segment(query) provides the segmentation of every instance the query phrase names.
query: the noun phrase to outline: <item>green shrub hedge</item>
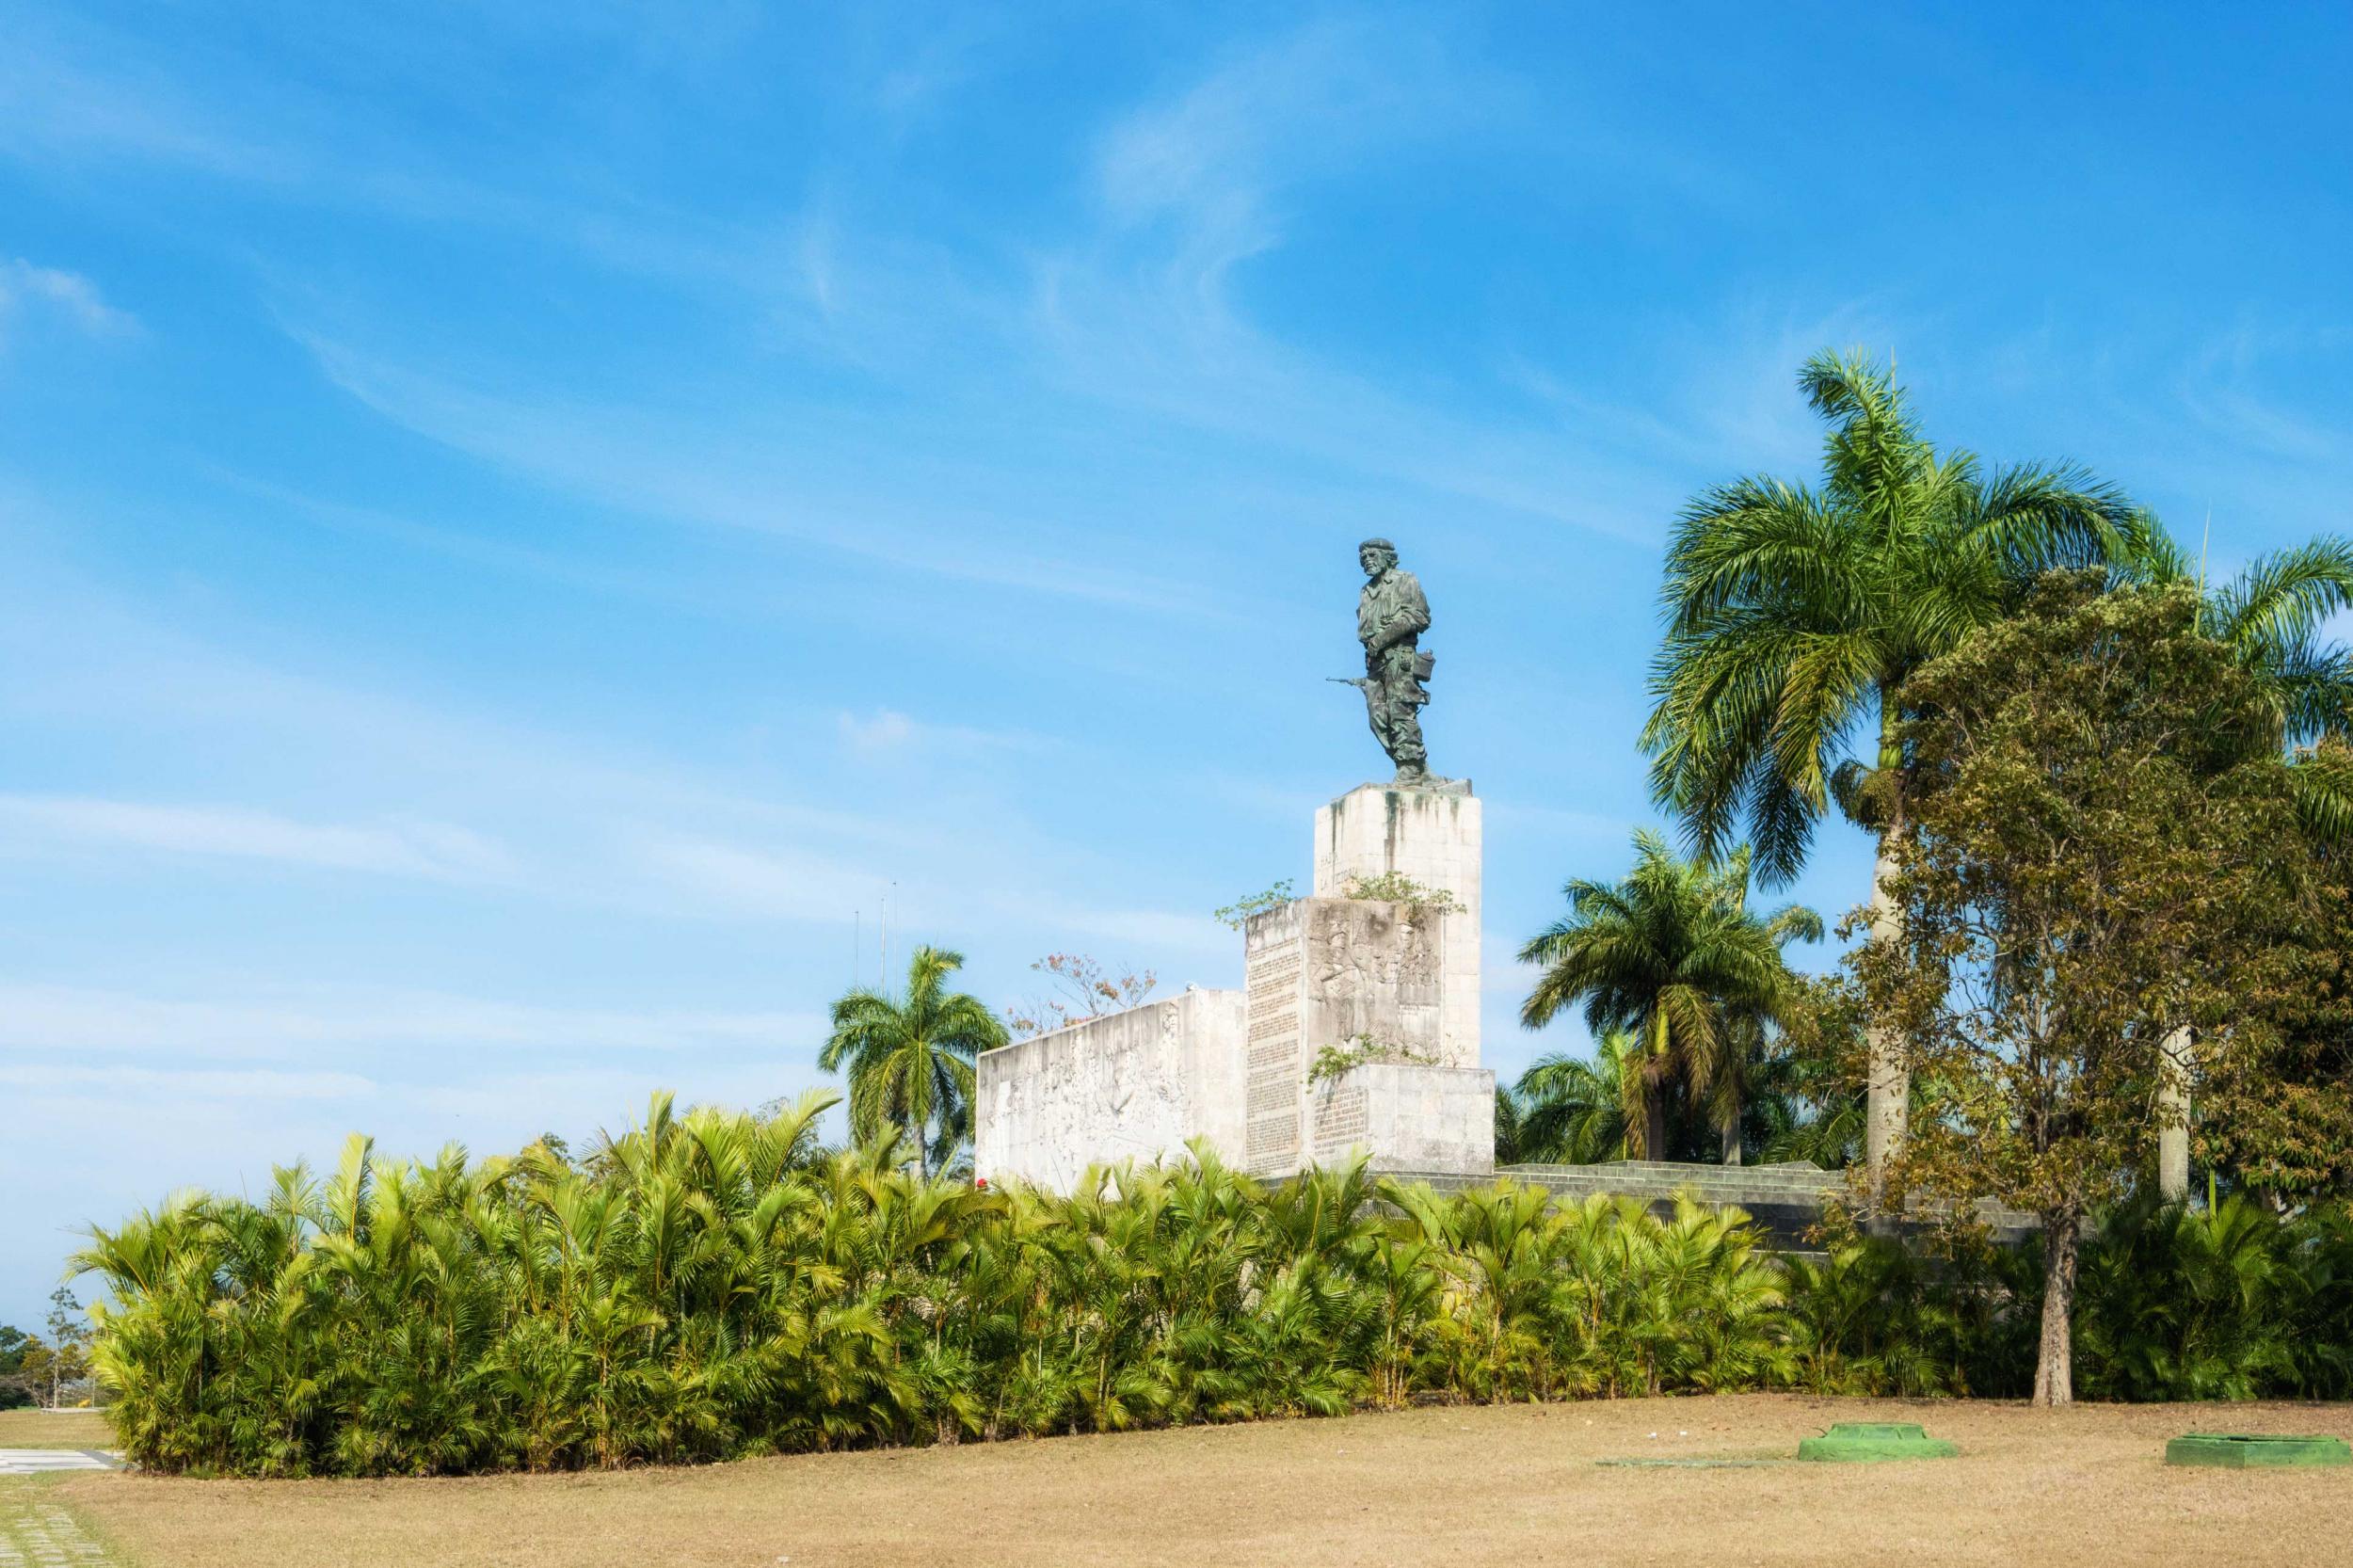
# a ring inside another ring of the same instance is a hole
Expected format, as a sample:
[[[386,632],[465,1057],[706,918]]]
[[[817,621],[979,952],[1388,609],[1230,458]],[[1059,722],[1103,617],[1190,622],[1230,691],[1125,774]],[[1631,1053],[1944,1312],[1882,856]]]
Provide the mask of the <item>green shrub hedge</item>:
[[[111,1285],[94,1353],[128,1457],[156,1470],[265,1476],[409,1474],[570,1467],[1312,1415],[1433,1399],[1486,1401],[1789,1387],[1832,1393],[2017,1394],[2030,1383],[2040,1272],[2034,1260],[1992,1249],[1930,1263],[1881,1240],[1785,1265],[1739,1213],[1686,1207],[1663,1220],[1630,1199],[1554,1207],[1541,1190],[1506,1184],[1449,1196],[1369,1180],[1360,1166],[1268,1185],[1218,1166],[1120,1169],[1069,1197],[912,1178],[882,1150],[822,1156],[811,1132],[822,1099],[770,1120],[701,1110],[676,1117],[658,1098],[646,1127],[574,1163],[543,1147],[472,1164],[455,1149],[432,1164],[376,1161],[358,1139],[330,1180],[285,1169],[264,1202],[192,1195],[94,1236],[82,1259]],[[2287,1220],[2234,1200],[2210,1215],[2153,1208],[2112,1216],[2084,1262],[2076,1375],[2088,1396],[2135,1399],[2345,1394],[2353,1385],[2353,1230],[2341,1208]]]

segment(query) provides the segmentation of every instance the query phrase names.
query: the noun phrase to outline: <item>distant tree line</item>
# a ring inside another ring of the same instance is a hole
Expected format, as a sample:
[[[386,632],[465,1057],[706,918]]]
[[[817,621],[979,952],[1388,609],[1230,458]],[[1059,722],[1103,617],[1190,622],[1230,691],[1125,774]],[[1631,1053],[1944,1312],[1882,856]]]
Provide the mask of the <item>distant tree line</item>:
[[[82,1317],[81,1305],[69,1288],[60,1287],[50,1296],[50,1310],[44,1320],[47,1337],[26,1333],[11,1325],[0,1325],[0,1410],[88,1402],[94,1393],[88,1350],[92,1332]]]

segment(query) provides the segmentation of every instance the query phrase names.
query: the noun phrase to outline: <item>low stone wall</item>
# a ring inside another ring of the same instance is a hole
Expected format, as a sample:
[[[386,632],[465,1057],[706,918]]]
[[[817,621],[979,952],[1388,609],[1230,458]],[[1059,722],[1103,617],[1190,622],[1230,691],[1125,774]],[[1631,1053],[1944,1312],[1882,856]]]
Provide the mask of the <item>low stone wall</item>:
[[[1689,1197],[1710,1208],[1737,1208],[1746,1212],[1784,1251],[1802,1251],[1816,1244],[1806,1234],[1819,1223],[1827,1201],[1847,1192],[1847,1173],[1822,1170],[1808,1163],[1738,1166],[1631,1160],[1585,1165],[1522,1164],[1500,1167],[1484,1179],[1433,1166],[1417,1170],[1391,1169],[1387,1173],[1400,1181],[1423,1182],[1441,1192],[1457,1192],[1502,1179],[1544,1187],[1561,1202],[1579,1202],[1595,1195],[1635,1197],[1661,1215],[1671,1213],[1678,1197]],[[1980,1203],[1979,1215],[1998,1240],[2013,1244],[2038,1232],[2033,1216]]]

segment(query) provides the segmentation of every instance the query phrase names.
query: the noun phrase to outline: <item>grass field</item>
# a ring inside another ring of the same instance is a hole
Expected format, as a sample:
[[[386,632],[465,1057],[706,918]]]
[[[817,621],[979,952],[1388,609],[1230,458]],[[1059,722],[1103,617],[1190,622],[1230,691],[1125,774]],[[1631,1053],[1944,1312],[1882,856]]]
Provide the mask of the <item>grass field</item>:
[[[108,1543],[94,1529],[86,1513],[66,1505],[57,1494],[56,1476],[0,1477],[0,1565],[13,1568],[133,1568],[125,1558],[108,1549]]]
[[[2163,1441],[2187,1430],[2353,1432],[2353,1406],[2088,1406],[2058,1414],[1982,1402],[1919,1404],[1756,1396],[1455,1410],[923,1450],[804,1456],[692,1469],[408,1481],[209,1482],[100,1473],[51,1478],[48,1489],[138,1568],[241,1568],[278,1561],[328,1568],[756,1568],[857,1565],[1286,1564],[1673,1564],[2141,1562],[2308,1565],[2339,1550],[2353,1521],[2353,1469],[2263,1474],[2163,1467]],[[1604,1458],[1780,1457],[1833,1420],[1913,1419],[1962,1445],[1961,1459],[1892,1464],[1692,1468],[1602,1466]]]
[[[80,1410],[54,1413],[34,1409],[0,1411],[0,1448],[105,1448],[113,1447],[113,1436],[104,1416],[96,1412]]]

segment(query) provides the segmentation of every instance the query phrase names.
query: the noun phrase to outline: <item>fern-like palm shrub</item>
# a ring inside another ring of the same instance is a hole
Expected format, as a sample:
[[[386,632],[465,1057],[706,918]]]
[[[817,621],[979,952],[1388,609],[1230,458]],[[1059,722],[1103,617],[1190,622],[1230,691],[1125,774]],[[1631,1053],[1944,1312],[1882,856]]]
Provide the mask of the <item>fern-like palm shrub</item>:
[[[2353,1307],[2353,1233],[2341,1208],[2283,1223],[2271,1208],[2234,1194],[2211,1208],[2195,1210],[2141,1201],[2111,1214],[2097,1243],[2087,1251],[2080,1278],[2084,1321],[2076,1352],[2085,1392],[2090,1397],[2138,1400],[2245,1400],[2278,1394],[2341,1399],[2353,1384],[2345,1333]]]
[[[644,1125],[576,1161],[542,1143],[506,1159],[390,1162],[357,1140],[331,1178],[288,1169],[260,1200],[192,1195],[94,1234],[80,1260],[110,1286],[94,1352],[128,1456],[156,1471],[261,1476],[416,1474],[595,1466],[1331,1414],[1424,1400],[1497,1400],[1795,1387],[1829,1392],[2014,1393],[2031,1373],[2038,1274],[2032,1261],[1994,1251],[1930,1266],[1879,1240],[1816,1263],[1783,1264],[1739,1213],[1599,1198],[1566,1207],[1508,1181],[1451,1196],[1372,1178],[1360,1164],[1265,1184],[1217,1162],[1097,1170],[1067,1196],[921,1178],[891,1137],[845,1152],[818,1148],[819,1095],[770,1118],[653,1104]],[[2226,1204],[2213,1217],[2161,1210],[2116,1218],[2087,1248],[2080,1366],[2095,1398],[2353,1393],[2353,1224],[2336,1208],[2284,1221],[2255,1206]]]

